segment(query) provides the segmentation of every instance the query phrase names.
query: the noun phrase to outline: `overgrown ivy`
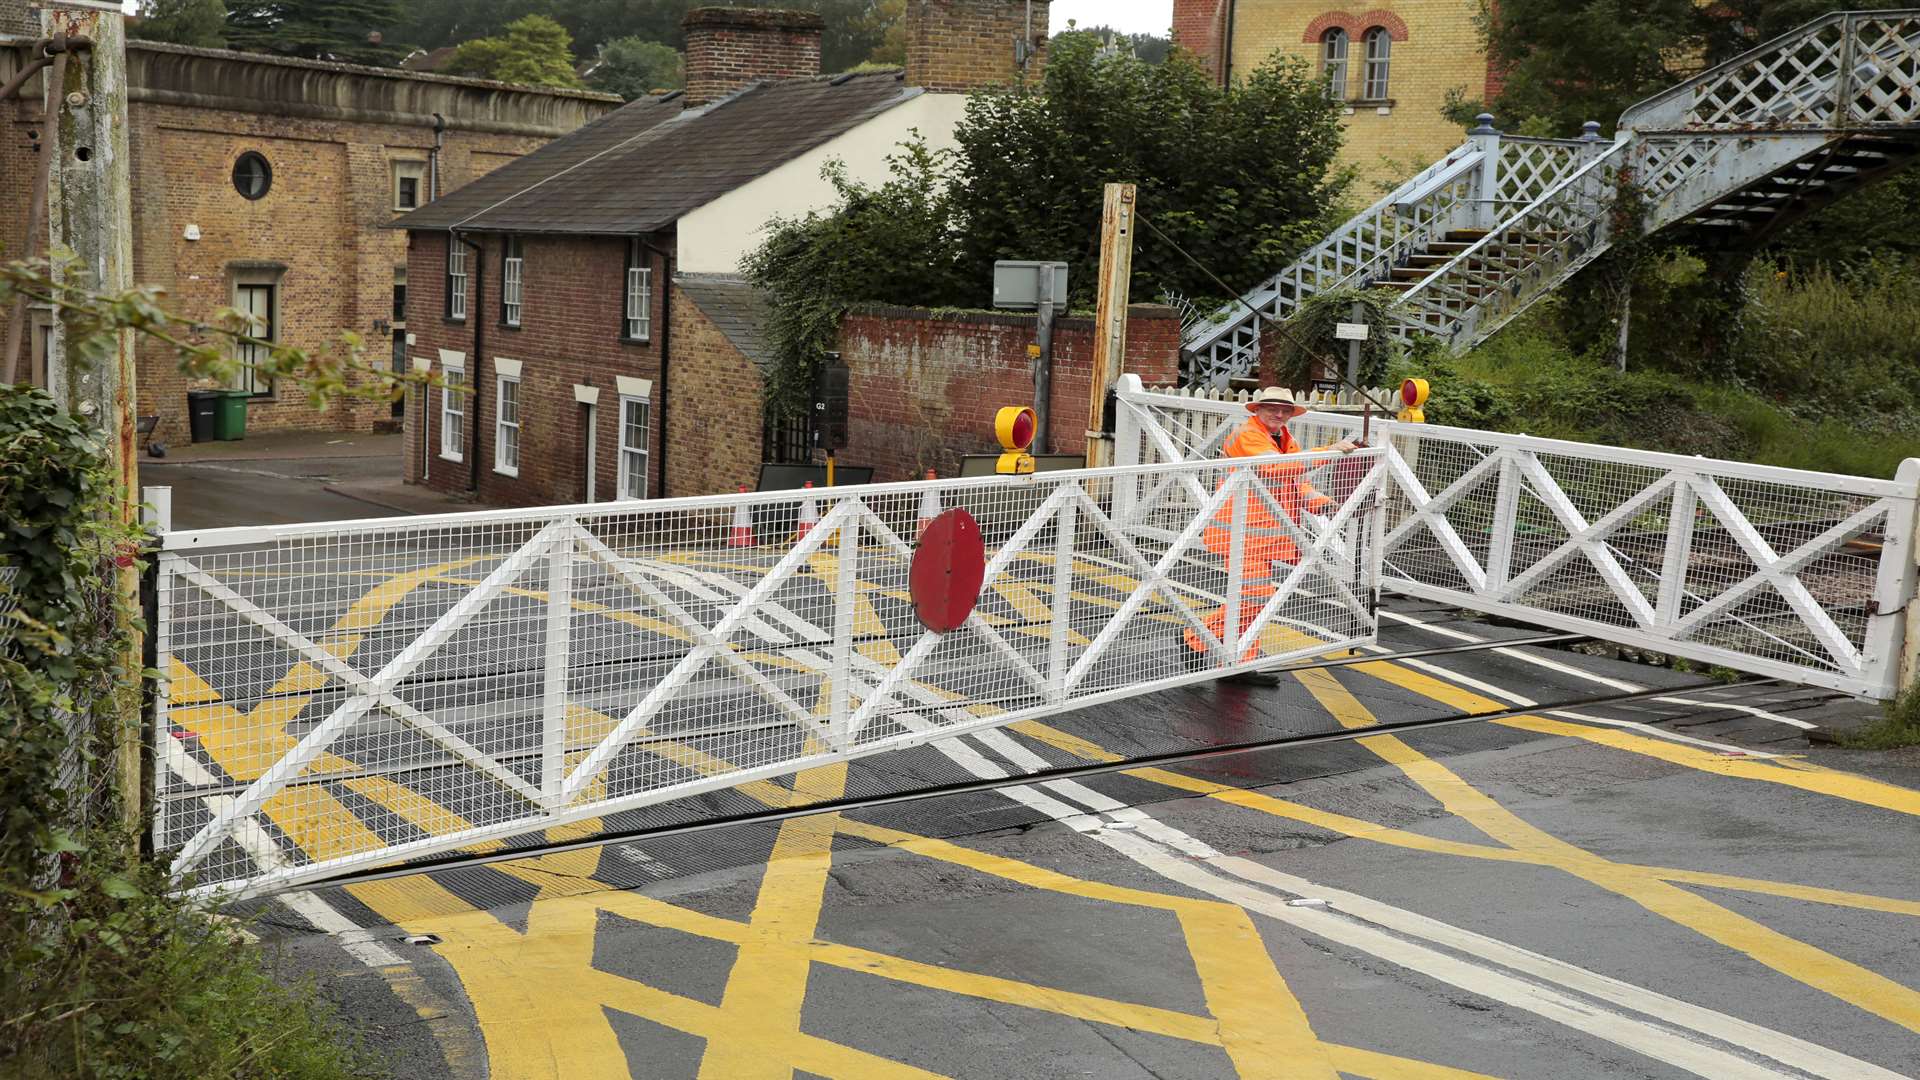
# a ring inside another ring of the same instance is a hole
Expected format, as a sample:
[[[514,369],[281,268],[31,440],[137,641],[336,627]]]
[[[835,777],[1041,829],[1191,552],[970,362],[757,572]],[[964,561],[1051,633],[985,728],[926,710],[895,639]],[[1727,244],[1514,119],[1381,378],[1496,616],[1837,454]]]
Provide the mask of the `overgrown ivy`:
[[[139,1080],[276,1077],[318,1080],[373,1075],[344,1044],[310,990],[280,986],[261,952],[221,919],[179,895],[161,860],[142,856],[122,812],[113,754],[139,709],[142,687],[160,675],[141,668],[134,645],[140,614],[118,579],[141,566],[145,536],[123,520],[126,499],[97,429],[36,388],[0,384],[0,1078]],[[196,377],[231,377],[237,345],[251,341],[244,317],[228,312],[217,325],[182,319],[163,308],[157,290],[97,293],[63,255],[52,262],[0,264],[0,303],[20,294],[56,310],[75,371],[101,363],[129,330],[177,349],[183,370]],[[321,355],[270,345],[263,367],[325,401],[344,394],[383,395],[398,383],[353,377],[357,344],[344,336],[342,351]]]
[[[1343,377],[1349,342],[1335,338],[1336,324],[1358,321],[1374,329],[1361,344],[1359,386],[1371,388],[1381,385],[1397,352],[1394,341],[1384,330],[1395,320],[1390,310],[1400,297],[1391,290],[1345,287],[1326,290],[1307,296],[1281,329],[1269,330],[1263,339],[1263,383],[1300,388],[1321,377],[1323,363],[1336,363]],[[1357,304],[1361,310],[1357,321],[1354,309]]]

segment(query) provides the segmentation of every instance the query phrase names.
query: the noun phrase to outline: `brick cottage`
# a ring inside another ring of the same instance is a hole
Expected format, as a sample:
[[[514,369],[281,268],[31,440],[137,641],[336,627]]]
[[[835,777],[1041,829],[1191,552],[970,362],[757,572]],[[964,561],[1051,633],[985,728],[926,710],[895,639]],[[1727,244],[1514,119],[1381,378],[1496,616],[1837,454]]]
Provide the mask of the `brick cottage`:
[[[455,387],[413,393],[406,413],[407,479],[493,504],[521,505],[713,493],[752,483],[766,452],[761,415],[762,303],[737,275],[740,258],[758,244],[767,221],[831,206],[835,189],[820,173],[830,160],[864,183],[885,179],[888,155],[916,133],[936,148],[951,146],[968,91],[1039,75],[1045,57],[1043,28],[1023,73],[1012,47],[1028,22],[1025,0],[912,0],[908,6],[908,68],[824,76],[818,73],[822,20],[813,13],[730,8],[697,8],[686,15],[688,90],[638,101],[407,216],[410,363]],[[1046,27],[1046,2],[1036,2],[1032,25]]]

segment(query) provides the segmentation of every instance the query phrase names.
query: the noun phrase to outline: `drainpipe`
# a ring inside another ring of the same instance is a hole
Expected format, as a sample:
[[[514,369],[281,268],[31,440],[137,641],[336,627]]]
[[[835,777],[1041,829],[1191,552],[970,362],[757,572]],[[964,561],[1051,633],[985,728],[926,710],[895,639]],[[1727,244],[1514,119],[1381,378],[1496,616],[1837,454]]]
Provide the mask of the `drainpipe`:
[[[643,250],[659,258],[663,265],[661,324],[659,339],[659,399],[654,410],[658,417],[660,434],[659,447],[659,497],[668,497],[668,470],[670,450],[668,419],[672,398],[670,391],[671,313],[672,305],[674,262],[673,256],[655,247],[645,238],[640,238],[639,242]]]
[[[1221,83],[1223,87],[1231,87],[1232,55],[1236,8],[1236,0],[1225,0],[1226,8],[1225,28],[1221,67]]]
[[[473,296],[468,311],[473,327],[473,359],[469,367],[470,406],[468,410],[469,438],[467,491],[477,498],[479,493],[481,416],[484,397],[482,389],[485,384],[482,375],[486,318],[483,287],[485,258],[485,247],[450,231],[451,240],[469,248],[474,254],[474,267],[472,272]]]
[[[438,199],[439,191],[439,170],[440,155],[443,148],[446,123],[442,114],[432,113],[433,121],[434,144],[429,157],[429,181],[428,202]]]

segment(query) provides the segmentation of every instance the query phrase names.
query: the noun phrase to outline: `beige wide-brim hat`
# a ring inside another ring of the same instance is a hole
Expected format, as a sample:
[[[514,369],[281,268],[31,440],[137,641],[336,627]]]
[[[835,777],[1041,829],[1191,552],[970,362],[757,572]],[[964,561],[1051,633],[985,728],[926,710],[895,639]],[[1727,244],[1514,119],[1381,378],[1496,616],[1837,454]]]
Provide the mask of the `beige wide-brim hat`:
[[[1261,388],[1245,405],[1250,412],[1260,405],[1275,404],[1287,405],[1297,412],[1305,411],[1304,406],[1297,402],[1291,391],[1282,387],[1269,386]]]

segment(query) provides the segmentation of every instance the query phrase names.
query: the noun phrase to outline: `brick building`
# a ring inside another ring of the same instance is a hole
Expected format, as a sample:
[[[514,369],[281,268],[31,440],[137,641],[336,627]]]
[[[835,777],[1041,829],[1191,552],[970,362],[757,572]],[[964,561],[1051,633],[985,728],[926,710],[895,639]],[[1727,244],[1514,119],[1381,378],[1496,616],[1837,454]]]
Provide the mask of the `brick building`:
[[[374,363],[400,363],[407,331],[402,313],[407,257],[405,236],[386,227],[397,213],[462,186],[619,106],[612,96],[147,42],[130,42],[128,52],[135,281],[167,290],[169,308],[200,319],[228,306],[258,314],[272,339],[316,350],[346,330],[360,334]],[[242,379],[250,390],[248,428],[365,431],[394,422],[394,409],[385,402],[345,398],[321,414],[295,389]],[[29,191],[44,95],[37,75],[16,101],[0,102],[0,191]],[[190,387],[170,351],[142,342],[137,373],[140,413],[164,415],[163,438],[186,440],[185,393]],[[0,39],[0,83],[20,67],[38,30],[20,0],[0,0]],[[25,197],[0,206],[0,247],[13,254],[25,247]],[[42,371],[43,331],[32,334],[31,373]],[[31,312],[33,324],[45,327],[48,313]]]
[[[1459,90],[1467,99],[1487,99],[1497,94],[1498,76],[1489,66],[1476,21],[1485,0],[1374,0],[1345,8],[1322,0],[1174,0],[1174,36],[1180,45],[1197,54],[1224,81],[1251,70],[1279,51],[1299,56],[1333,80],[1331,90],[1344,101],[1346,140],[1342,159],[1371,179],[1399,178],[1413,171],[1408,165],[1429,163],[1464,141],[1462,128],[1440,114],[1449,92]]]
[[[407,479],[501,505],[706,494],[753,482],[763,457],[761,304],[736,273],[769,219],[826,207],[836,196],[820,170],[834,160],[856,179],[874,182],[886,176],[886,157],[917,132],[934,147],[949,146],[969,90],[1018,78],[1014,44],[1027,19],[1025,0],[912,0],[907,69],[824,76],[818,73],[821,20],[812,13],[729,8],[695,9],[686,16],[688,90],[638,101],[408,216],[410,363],[459,387],[416,394],[407,409]],[[1025,73],[1037,77],[1045,48],[1037,41]],[[1038,2],[1033,20],[1043,36],[1047,4]],[[924,43],[954,44],[953,56]]]

